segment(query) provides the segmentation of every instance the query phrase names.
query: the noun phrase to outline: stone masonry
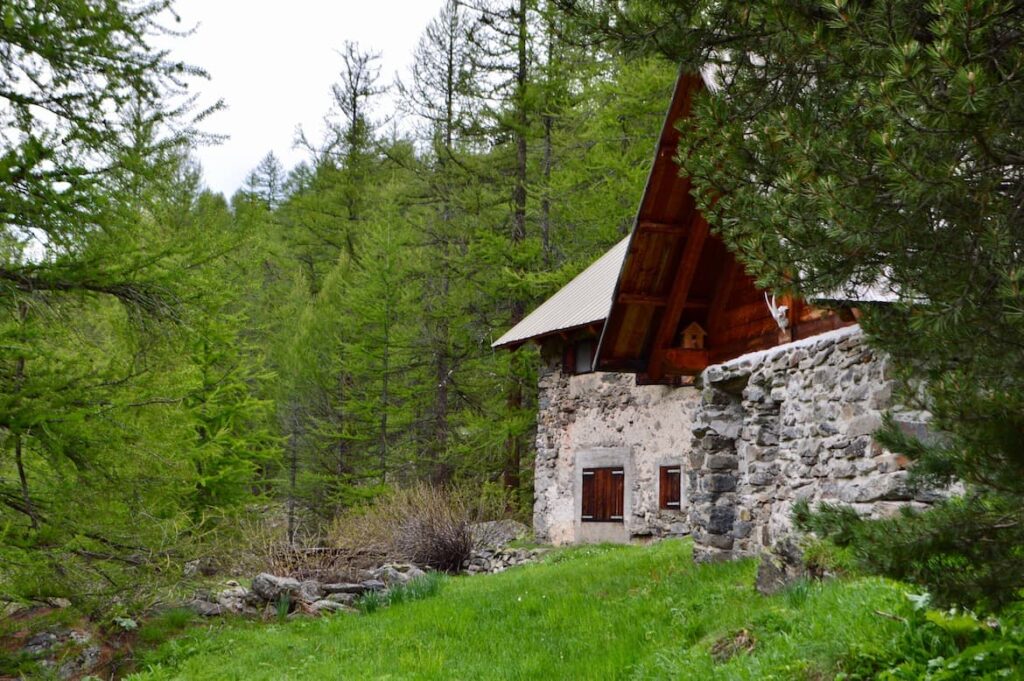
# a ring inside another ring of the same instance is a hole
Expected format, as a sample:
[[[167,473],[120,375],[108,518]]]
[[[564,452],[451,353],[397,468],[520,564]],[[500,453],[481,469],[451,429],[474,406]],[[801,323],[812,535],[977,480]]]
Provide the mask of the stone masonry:
[[[616,373],[564,374],[556,358],[550,361],[541,375],[536,446],[534,528],[539,539],[557,544],[593,541],[624,541],[646,537],[689,533],[684,497],[682,510],[658,510],[658,467],[662,465],[682,465],[691,442],[690,421],[701,394],[693,387],[675,389],[663,386],[636,386],[633,375]],[[622,465],[626,471],[626,514],[623,523],[580,523],[582,469],[586,466]]]
[[[882,414],[892,406],[892,385],[884,360],[867,347],[857,326],[741,357],[705,370],[700,387],[636,386],[632,375],[605,373],[567,376],[552,362],[541,378],[537,442],[535,528],[539,538],[556,543],[601,540],[625,541],[643,537],[693,533],[698,561],[761,553],[791,532],[791,508],[797,499],[847,503],[866,516],[886,516],[905,504],[922,505],[935,499],[934,493],[913,493],[907,485],[904,459],[876,444],[870,435],[881,425]],[[595,528],[579,522],[579,469],[594,463],[626,466],[626,521],[615,528]],[[681,461],[685,475],[680,513],[657,510],[657,467]],[[919,432],[927,415],[895,412],[896,419]]]

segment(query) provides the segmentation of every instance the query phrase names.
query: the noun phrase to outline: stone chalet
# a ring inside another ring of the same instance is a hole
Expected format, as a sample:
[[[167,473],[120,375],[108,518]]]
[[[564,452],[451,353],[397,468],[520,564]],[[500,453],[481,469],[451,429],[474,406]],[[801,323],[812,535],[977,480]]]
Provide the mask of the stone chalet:
[[[679,136],[675,123],[689,114],[692,96],[707,85],[702,77],[684,73],[679,77],[632,233],[493,344],[511,350],[531,341],[540,345],[543,363],[539,386],[534,524],[539,539],[555,543],[638,540],[675,535],[693,535],[698,560],[760,553],[782,539],[791,527],[790,510],[796,499],[842,502],[872,517],[891,513],[901,505],[928,503],[934,497],[914,494],[906,486],[905,460],[871,440],[884,412],[891,408],[892,385],[884,359],[866,346],[856,320],[865,305],[885,303],[877,292],[803,300],[776,297],[758,288],[696,209],[688,185],[674,161]],[[914,431],[922,427],[920,414],[896,413]]]

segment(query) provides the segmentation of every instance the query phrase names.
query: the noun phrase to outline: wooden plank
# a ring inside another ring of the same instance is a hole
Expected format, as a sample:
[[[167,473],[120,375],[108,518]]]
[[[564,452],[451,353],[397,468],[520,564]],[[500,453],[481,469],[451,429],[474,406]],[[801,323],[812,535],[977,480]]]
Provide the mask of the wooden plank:
[[[642,220],[637,222],[637,232],[643,234],[667,234],[675,236],[677,235],[681,236],[685,234],[685,226],[677,222],[661,222],[649,220]]]
[[[640,305],[661,306],[665,305],[668,301],[667,297],[635,293],[620,293],[618,297],[618,303],[628,305]]]
[[[728,361],[747,353],[770,348],[777,345],[777,333],[771,330],[759,336],[746,336],[710,350],[710,360],[712,364],[716,364]]]
[[[730,252],[725,270],[721,275],[711,301],[707,319],[707,332],[712,338],[721,331],[724,313],[726,309],[735,284],[738,278],[743,273],[742,266]]]
[[[670,372],[674,374],[689,375],[697,375],[710,364],[708,351],[690,349],[672,348],[665,351],[665,357],[666,373]]]
[[[613,359],[602,359],[599,363],[599,369],[605,371],[629,373],[633,373],[641,371],[645,368],[646,362],[641,359],[615,358]]]
[[[651,378],[657,379],[664,375],[663,369],[664,353],[671,345],[682,314],[689,291],[709,230],[708,222],[699,214],[695,214],[695,220],[684,248],[666,308],[654,340],[648,372]]]

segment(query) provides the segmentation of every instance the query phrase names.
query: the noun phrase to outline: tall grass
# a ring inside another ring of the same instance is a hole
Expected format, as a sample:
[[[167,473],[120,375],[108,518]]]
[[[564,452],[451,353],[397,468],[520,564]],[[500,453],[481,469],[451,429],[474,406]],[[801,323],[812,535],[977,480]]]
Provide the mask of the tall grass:
[[[435,597],[424,598],[410,590],[370,616],[346,616],[294,622],[269,629],[245,626],[216,635],[191,657],[181,658],[181,645],[166,659],[159,652],[148,659],[153,668],[135,681],[166,679],[337,679],[337,670],[345,670],[345,678],[440,679],[608,679],[637,678],[708,679],[835,678],[865,651],[884,651],[904,625],[875,611],[899,615],[907,605],[900,586],[877,579],[804,584],[772,598],[760,597],[753,589],[754,561],[694,566],[689,543],[668,540],[650,547],[582,547],[556,552],[544,562],[485,577],[436,578]],[[731,651],[713,658],[711,649]],[[728,639],[746,636],[734,646]]]
[[[440,573],[432,572],[404,584],[395,586],[384,592],[372,591],[366,593],[356,601],[356,606],[363,614],[370,614],[384,607],[406,603],[431,597],[437,595],[441,590],[444,579]]]

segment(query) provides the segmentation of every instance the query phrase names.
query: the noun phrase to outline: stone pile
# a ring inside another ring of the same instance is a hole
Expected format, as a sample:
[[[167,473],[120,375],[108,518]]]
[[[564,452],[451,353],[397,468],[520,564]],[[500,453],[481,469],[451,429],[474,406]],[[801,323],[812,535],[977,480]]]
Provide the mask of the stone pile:
[[[502,572],[508,568],[534,562],[544,553],[544,549],[492,548],[494,549],[478,549],[473,551],[470,558],[463,562],[463,571],[469,574],[485,574]]]
[[[280,609],[286,609],[290,616],[311,615],[315,616],[333,612],[354,611],[355,602],[363,595],[369,592],[383,593],[394,587],[406,584],[425,575],[424,571],[415,565],[404,563],[390,563],[372,570],[360,571],[358,581],[329,583],[312,580],[301,580],[264,573],[254,576],[249,589],[234,581],[228,582],[224,590],[199,597],[186,604],[194,611],[203,616],[217,616],[229,613],[263,617],[269,619],[278,616]]]
[[[96,668],[103,660],[103,651],[89,631],[61,626],[55,626],[37,633],[26,639],[20,650],[22,654],[40,659],[39,664],[57,679],[68,679],[79,678],[84,674]]]

